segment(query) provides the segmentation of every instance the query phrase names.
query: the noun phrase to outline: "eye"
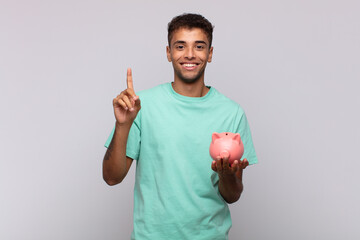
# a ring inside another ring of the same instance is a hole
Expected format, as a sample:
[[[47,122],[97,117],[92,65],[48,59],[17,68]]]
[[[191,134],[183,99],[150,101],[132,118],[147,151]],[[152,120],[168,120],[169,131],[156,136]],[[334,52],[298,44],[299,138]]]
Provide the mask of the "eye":
[[[184,46],[182,45],[177,45],[176,48],[178,50],[183,50],[184,48]]]
[[[205,48],[205,46],[203,45],[196,45],[196,49],[199,50],[201,50]]]

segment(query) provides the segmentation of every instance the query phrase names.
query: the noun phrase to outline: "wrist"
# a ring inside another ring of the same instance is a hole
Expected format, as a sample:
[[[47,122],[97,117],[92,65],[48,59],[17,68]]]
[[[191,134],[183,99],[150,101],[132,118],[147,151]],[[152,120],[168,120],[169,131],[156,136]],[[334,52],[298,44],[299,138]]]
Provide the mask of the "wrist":
[[[239,178],[235,175],[237,174],[219,174],[219,181],[225,185],[229,186],[232,185],[238,185],[236,186],[242,185],[242,178]]]
[[[132,125],[133,121],[129,122],[119,123],[117,120],[115,126],[117,129],[122,129],[126,128],[130,129]]]
[[[235,174],[218,174],[219,176],[219,180],[223,181],[224,182],[232,182],[236,181],[236,177]]]

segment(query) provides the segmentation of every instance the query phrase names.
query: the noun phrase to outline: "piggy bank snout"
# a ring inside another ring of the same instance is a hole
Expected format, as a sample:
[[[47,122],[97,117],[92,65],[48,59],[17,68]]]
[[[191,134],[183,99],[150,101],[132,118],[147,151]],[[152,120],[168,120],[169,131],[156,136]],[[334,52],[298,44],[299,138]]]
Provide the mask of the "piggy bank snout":
[[[229,158],[230,156],[230,154],[228,150],[222,150],[220,153],[220,157],[223,158]]]

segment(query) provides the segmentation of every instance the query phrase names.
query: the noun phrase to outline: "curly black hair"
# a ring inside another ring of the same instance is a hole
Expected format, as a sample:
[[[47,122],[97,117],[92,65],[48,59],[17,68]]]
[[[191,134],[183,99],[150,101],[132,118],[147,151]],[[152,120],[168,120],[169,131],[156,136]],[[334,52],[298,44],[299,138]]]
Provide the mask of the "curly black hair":
[[[173,35],[175,31],[181,28],[186,28],[190,29],[195,28],[199,28],[203,30],[206,34],[209,42],[209,47],[211,47],[212,41],[212,35],[214,26],[204,17],[199,14],[185,13],[184,14],[174,17],[168,24],[168,42],[170,47],[170,42]]]

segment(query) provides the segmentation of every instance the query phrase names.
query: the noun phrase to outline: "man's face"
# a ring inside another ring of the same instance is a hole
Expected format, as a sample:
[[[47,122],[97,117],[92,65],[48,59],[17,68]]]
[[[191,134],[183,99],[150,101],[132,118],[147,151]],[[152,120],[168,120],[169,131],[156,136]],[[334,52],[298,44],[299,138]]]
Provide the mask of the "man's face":
[[[170,46],[167,47],[167,57],[169,62],[172,62],[174,70],[175,76],[175,80],[180,80],[186,83],[192,83],[204,78],[204,73],[206,66],[207,62],[211,62],[212,57],[213,47],[209,48],[209,42],[206,35],[204,31],[198,28],[194,28],[190,29],[186,28],[181,28],[175,31],[170,42]]]

